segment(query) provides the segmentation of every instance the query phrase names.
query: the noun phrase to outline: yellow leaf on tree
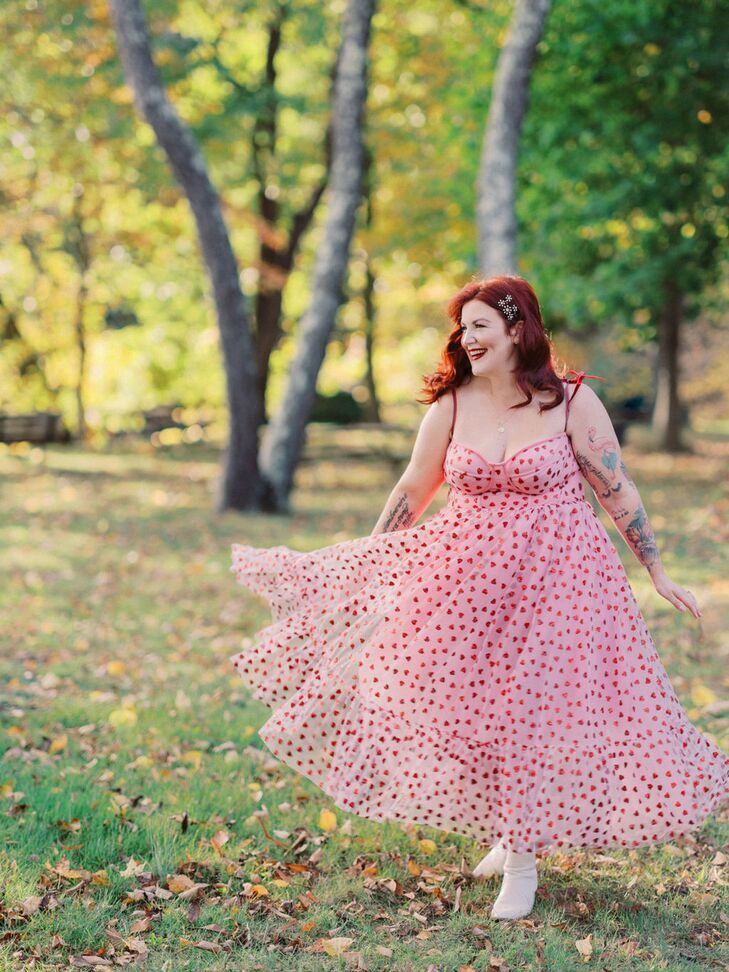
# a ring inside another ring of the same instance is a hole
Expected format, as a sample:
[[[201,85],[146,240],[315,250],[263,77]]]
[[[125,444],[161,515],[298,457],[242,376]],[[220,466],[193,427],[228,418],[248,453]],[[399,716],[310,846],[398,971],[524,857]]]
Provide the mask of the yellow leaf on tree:
[[[330,810],[324,809],[320,812],[319,819],[319,825],[320,829],[326,832],[334,832],[337,828],[337,819],[335,814]]]

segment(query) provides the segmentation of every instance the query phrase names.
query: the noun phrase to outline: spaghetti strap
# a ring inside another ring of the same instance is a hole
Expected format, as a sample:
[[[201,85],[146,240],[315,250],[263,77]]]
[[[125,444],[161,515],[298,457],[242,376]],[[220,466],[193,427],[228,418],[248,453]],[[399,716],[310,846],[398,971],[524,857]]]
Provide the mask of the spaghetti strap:
[[[569,407],[572,400],[575,396],[579,387],[582,383],[584,378],[595,378],[599,380],[607,380],[600,376],[587,374],[583,371],[575,371],[571,369],[566,372],[564,377],[569,374],[575,375],[575,378],[572,380],[575,386],[574,390],[570,396],[569,389],[568,389],[566,397],[565,431],[566,431],[569,415]]]
[[[453,412],[451,425],[449,435],[449,441],[452,440],[455,423],[457,411],[457,399],[455,387],[451,387],[451,391],[453,400]]]

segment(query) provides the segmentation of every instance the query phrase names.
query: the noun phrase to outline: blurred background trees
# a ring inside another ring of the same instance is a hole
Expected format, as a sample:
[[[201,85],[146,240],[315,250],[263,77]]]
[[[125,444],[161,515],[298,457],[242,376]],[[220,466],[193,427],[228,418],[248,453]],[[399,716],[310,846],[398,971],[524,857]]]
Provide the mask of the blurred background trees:
[[[694,3],[555,1],[537,45],[516,170],[517,270],[534,284],[561,360],[608,377],[596,390],[610,402],[638,395],[651,413],[656,444],[679,450],[692,426],[721,428],[729,380],[725,319],[728,155],[721,119],[726,117],[725,57],[718,43],[726,5],[708,0]],[[213,304],[189,206],[149,126],[135,116],[106,1],[8,0],[2,7],[0,185],[5,225],[0,244],[0,411],[59,410],[72,430],[91,443],[143,423],[142,413],[161,404],[177,405],[197,436],[224,444],[229,434],[226,385]],[[324,417],[327,396],[346,390],[364,418],[413,423],[421,375],[432,368],[445,334],[445,303],[452,292],[478,271],[477,180],[494,75],[515,5],[497,0],[391,0],[380,4],[372,22],[365,132],[367,167],[336,321],[318,377],[313,417]],[[249,318],[261,417],[275,415],[283,399],[303,315],[312,302],[314,259],[324,231],[330,175],[333,80],[346,2],[160,0],[145,4],[152,50],[171,103],[199,146],[222,204]]]

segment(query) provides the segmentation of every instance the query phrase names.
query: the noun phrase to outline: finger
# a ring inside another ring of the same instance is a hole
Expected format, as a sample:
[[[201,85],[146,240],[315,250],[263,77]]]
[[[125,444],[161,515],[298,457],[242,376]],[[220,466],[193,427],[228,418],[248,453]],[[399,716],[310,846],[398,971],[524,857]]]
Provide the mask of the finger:
[[[671,591],[664,592],[660,592],[673,606],[682,611],[686,609],[685,607],[676,594]]]
[[[699,607],[698,603],[695,597],[692,592],[686,591],[687,598],[683,600],[685,600],[689,607],[692,612],[697,617],[701,617],[701,611]]]
[[[686,592],[686,596],[681,598],[683,605],[688,608],[695,617],[700,617],[700,613],[697,602],[693,596]]]

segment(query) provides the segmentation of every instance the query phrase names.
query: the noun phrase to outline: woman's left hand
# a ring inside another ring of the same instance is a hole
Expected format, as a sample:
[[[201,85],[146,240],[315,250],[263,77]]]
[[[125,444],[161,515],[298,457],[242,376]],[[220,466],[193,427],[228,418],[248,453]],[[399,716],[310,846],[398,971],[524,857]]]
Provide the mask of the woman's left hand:
[[[670,602],[679,610],[683,611],[688,608],[694,616],[698,618],[702,616],[696,600],[692,593],[671,580],[664,572],[652,577],[656,591]]]

